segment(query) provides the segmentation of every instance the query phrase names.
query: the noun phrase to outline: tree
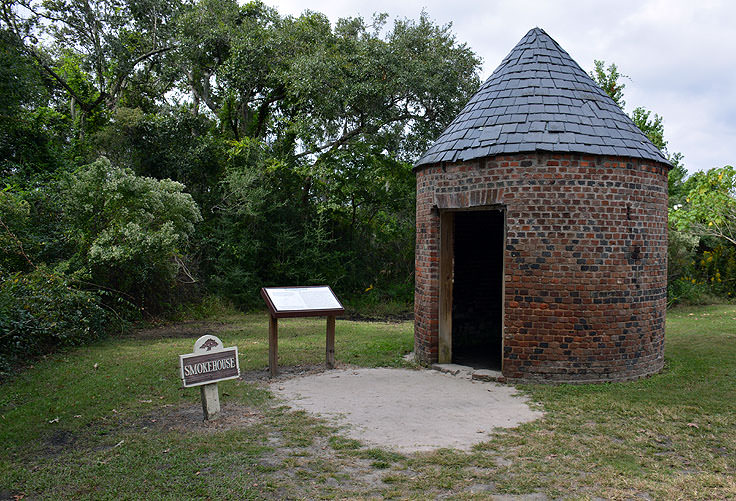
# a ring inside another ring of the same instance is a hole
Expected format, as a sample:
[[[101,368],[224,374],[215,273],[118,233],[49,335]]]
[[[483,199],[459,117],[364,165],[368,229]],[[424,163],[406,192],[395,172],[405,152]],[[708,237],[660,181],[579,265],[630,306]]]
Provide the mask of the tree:
[[[150,82],[160,70],[157,64],[162,56],[174,49],[172,20],[182,5],[175,0],[55,0],[49,1],[27,0],[1,0],[0,5],[0,19],[4,29],[13,34],[17,43],[64,92],[69,99],[69,108],[73,118],[79,112],[82,121],[97,110],[114,108],[133,79],[147,78]],[[171,82],[165,83],[156,90],[160,94],[169,90]]]
[[[641,107],[636,107],[630,116],[634,123],[663,154],[673,166],[669,173],[668,184],[669,203],[670,207],[681,202],[685,188],[685,179],[687,175],[687,171],[682,162],[683,156],[680,152],[669,154],[667,147],[667,142],[664,138],[664,129],[663,118],[655,113],[653,117],[651,111]],[[615,64],[610,64],[606,69],[604,61],[594,60],[594,71],[590,72],[591,77],[615,102],[623,111],[625,104],[623,97],[624,84],[619,82],[620,78],[629,78],[619,73],[618,68]]]
[[[714,168],[707,171],[695,173],[690,180],[690,188],[686,195],[685,204],[677,205],[670,210],[670,220],[682,231],[689,231],[697,234],[721,238],[736,246],[736,169],[730,165],[720,168]]]
[[[0,85],[13,91],[0,96],[0,104],[12,101],[23,126],[4,135],[0,123],[0,168],[13,193],[29,210],[6,215],[34,264],[43,261],[69,275],[150,298],[154,282],[165,288],[175,260],[184,253],[183,244],[170,245],[158,226],[150,228],[117,201],[129,197],[103,181],[107,175],[122,189],[169,179],[185,185],[204,218],[187,237],[196,270],[213,292],[224,292],[241,303],[250,303],[261,283],[330,281],[343,293],[362,291],[370,284],[399,285],[411,294],[414,199],[411,163],[449,123],[479,86],[477,56],[454,37],[450,26],[437,25],[424,13],[417,19],[388,22],[386,15],[342,19],[333,24],[321,13],[306,11],[300,16],[283,16],[261,1],[205,0],[0,0],[0,21],[9,62],[19,64],[10,71],[0,68]],[[36,82],[34,96],[23,97],[19,81]],[[126,201],[157,221],[160,215],[131,198]],[[6,232],[0,245],[15,252],[17,242]],[[7,265],[20,269],[25,261],[16,252]],[[46,219],[55,223],[43,236],[37,230]],[[127,231],[128,223],[139,225],[141,239]],[[178,201],[161,199],[161,214]],[[102,156],[111,160],[110,164],[85,165]],[[53,242],[53,252],[46,251],[38,242]],[[56,163],[39,158],[44,150]],[[159,250],[146,255],[146,245]],[[38,138],[28,132],[43,131]]]
[[[619,73],[617,65],[612,63],[606,69],[604,60],[594,60],[594,70],[589,73],[591,77],[614,101],[623,110],[626,104],[623,98],[623,91],[626,84],[619,82],[620,78],[629,78]]]
[[[423,13],[418,21],[397,20],[391,30],[385,30],[386,15],[376,15],[370,24],[362,18],[341,19],[333,27],[324,15],[308,11],[296,18],[279,16],[277,12],[260,2],[251,2],[241,7],[233,0],[204,0],[180,19],[182,70],[187,76],[187,87],[192,96],[193,112],[198,112],[201,103],[221,121],[221,130],[235,140],[248,137],[272,144],[272,153],[294,165],[315,164],[321,156],[360,144],[372,144],[408,160],[425,149],[428,144],[456,114],[479,85],[477,56],[465,45],[457,43],[448,26],[437,26]],[[208,26],[200,21],[216,16],[222,22]]]
[[[653,118],[650,119],[651,112],[642,107],[637,107],[632,111],[631,118],[634,123],[648,138],[659,150],[666,154],[667,150],[667,142],[664,138],[664,129],[662,117],[655,113]]]

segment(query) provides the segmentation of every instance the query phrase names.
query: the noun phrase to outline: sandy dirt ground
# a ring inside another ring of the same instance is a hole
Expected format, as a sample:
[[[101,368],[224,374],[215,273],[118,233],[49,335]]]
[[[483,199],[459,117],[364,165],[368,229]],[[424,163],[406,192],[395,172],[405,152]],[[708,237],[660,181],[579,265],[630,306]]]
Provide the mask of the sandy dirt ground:
[[[365,443],[406,453],[444,448],[469,449],[475,444],[489,439],[489,433],[496,428],[508,428],[540,418],[543,412],[531,408],[526,398],[513,387],[490,382],[475,381],[431,370],[415,370],[382,368],[336,370],[271,382],[271,390],[289,405],[326,418],[344,427],[344,434]]]

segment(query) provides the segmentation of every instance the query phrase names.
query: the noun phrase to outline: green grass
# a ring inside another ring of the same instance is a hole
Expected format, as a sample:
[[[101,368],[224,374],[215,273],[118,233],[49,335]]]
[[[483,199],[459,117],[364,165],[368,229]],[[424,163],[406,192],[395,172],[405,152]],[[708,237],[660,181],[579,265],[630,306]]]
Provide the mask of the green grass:
[[[38,498],[221,498],[225,499],[387,497],[423,499],[444,496],[460,499],[487,499],[492,494],[544,493],[551,497],[625,499],[648,496],[654,499],[734,499],[736,490],[736,305],[681,308],[667,314],[666,369],[654,377],[630,383],[594,385],[522,386],[523,391],[547,411],[544,418],[512,430],[500,431],[470,452],[447,450],[409,455],[369,447],[346,437],[323,421],[281,406],[255,378],[220,383],[221,400],[230,412],[217,427],[200,423],[199,391],[179,388],[177,355],[190,352],[196,331],[215,332],[226,344],[239,346],[241,370],[252,376],[264,374],[267,364],[267,317],[261,314],[243,315],[228,314],[222,323],[188,324],[188,337],[177,337],[180,328],[171,327],[107,341],[41,359],[0,386],[0,498],[16,495]],[[364,366],[402,366],[401,356],[412,348],[412,325],[338,321],[336,344],[337,363]],[[323,364],[325,319],[280,320],[279,354],[282,366]]]

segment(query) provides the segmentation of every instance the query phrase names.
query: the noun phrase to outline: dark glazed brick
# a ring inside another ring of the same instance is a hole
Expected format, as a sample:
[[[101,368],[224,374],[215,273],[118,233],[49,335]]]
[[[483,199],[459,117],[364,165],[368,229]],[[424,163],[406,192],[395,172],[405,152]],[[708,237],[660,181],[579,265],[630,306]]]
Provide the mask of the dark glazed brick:
[[[537,152],[528,154],[504,155],[445,165],[433,164],[417,168],[417,215],[415,323],[415,349],[418,359],[428,363],[438,360],[438,331],[440,211],[434,207],[440,194],[452,194],[444,200],[446,210],[503,205],[507,213],[507,235],[505,251],[505,280],[503,374],[510,381],[571,382],[626,381],[658,372],[663,366],[666,289],[667,211],[667,165],[646,160]],[[640,260],[629,259],[634,245],[641,248]],[[480,190],[487,195],[471,195]]]

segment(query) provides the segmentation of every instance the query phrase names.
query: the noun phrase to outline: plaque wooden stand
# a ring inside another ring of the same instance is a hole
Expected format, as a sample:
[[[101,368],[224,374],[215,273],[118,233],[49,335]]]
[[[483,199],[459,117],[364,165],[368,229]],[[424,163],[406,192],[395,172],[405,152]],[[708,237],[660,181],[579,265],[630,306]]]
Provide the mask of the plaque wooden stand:
[[[265,287],[261,289],[261,294],[269,309],[270,316],[269,323],[269,369],[271,378],[278,375],[278,318],[285,318],[321,316],[327,317],[326,334],[326,367],[331,370],[335,365],[335,323],[336,315],[343,313],[345,309],[336,297],[329,286],[314,286],[312,287]]]

